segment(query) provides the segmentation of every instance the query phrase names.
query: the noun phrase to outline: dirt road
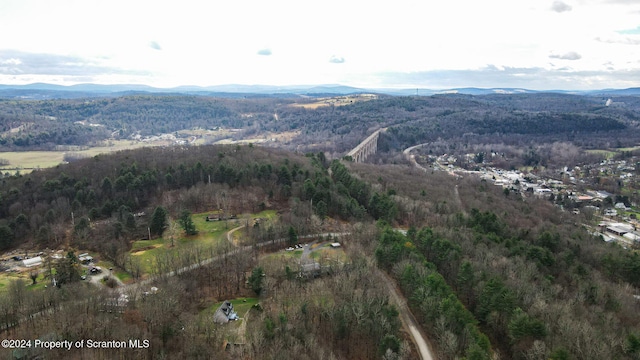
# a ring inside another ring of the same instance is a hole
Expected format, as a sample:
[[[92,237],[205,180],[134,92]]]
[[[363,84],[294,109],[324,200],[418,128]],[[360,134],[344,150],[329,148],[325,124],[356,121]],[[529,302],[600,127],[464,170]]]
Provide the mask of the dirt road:
[[[421,331],[413,315],[409,309],[404,298],[395,285],[395,281],[386,274],[380,270],[377,270],[384,280],[393,300],[398,308],[403,326],[410,334],[422,360],[434,360],[436,357],[430,348],[425,336]]]

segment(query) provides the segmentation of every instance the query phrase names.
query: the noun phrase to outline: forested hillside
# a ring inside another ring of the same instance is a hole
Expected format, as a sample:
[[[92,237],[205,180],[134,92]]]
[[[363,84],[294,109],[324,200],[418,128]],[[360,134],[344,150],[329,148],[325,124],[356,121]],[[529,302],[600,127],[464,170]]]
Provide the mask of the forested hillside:
[[[475,136],[505,136],[521,142],[531,141],[544,142],[575,140],[591,146],[613,143],[624,146],[637,142],[639,137],[637,116],[638,100],[632,97],[620,98],[609,107],[604,106],[604,99],[585,96],[552,94],[488,95],[483,96],[437,95],[426,97],[394,97],[380,96],[374,100],[356,102],[342,106],[323,106],[306,108],[300,105],[314,100],[271,98],[232,99],[167,94],[169,95],[134,95],[121,97],[34,101],[0,100],[0,147],[10,150],[52,149],[57,145],[91,145],[101,140],[114,139],[129,139],[136,135],[144,136],[171,133],[182,130],[226,128],[243,130],[235,138],[290,132],[296,133],[294,137],[274,145],[290,149],[301,149],[339,154],[346,152],[369,134],[382,127],[390,128],[381,141],[381,150],[398,150],[420,143],[434,140]]]
[[[105,294],[83,291],[88,303],[66,302],[82,289],[71,283],[44,293],[12,291],[1,296],[3,306],[2,323],[12,324],[23,315],[59,304],[58,310],[52,310],[52,323],[33,320],[15,329],[14,335],[55,333],[75,339],[100,330],[104,339],[123,336],[152,339],[152,346],[146,350],[118,353],[127,358],[151,358],[157,355],[230,358],[241,355],[250,358],[299,358],[320,359],[331,355],[341,358],[359,359],[389,356],[411,359],[409,341],[400,333],[397,316],[373,264],[392,276],[398,282],[415,316],[423,326],[441,358],[489,359],[493,356],[516,359],[635,358],[640,331],[635,294],[640,282],[640,257],[615,245],[610,245],[589,234],[546,200],[508,195],[485,182],[472,178],[455,181],[445,173],[422,173],[402,165],[366,165],[329,161],[322,153],[302,155],[251,146],[206,146],[198,147],[134,150],[83,160],[56,168],[2,180],[1,227],[4,248],[33,244],[36,248],[69,246],[95,250],[138,277],[140,268],[129,254],[130,240],[144,237],[152,219],[133,215],[162,206],[176,219],[183,209],[195,213],[219,208],[230,214],[275,209],[281,214],[279,223],[270,227],[255,226],[247,235],[253,243],[327,231],[327,226],[338,226],[348,234],[341,240],[351,261],[332,267],[332,275],[314,281],[296,277],[287,264],[242,251],[191,274],[158,282],[162,290],[151,300],[131,302],[124,312],[102,312]],[[248,295],[242,280],[251,268],[265,269],[266,277],[259,289],[262,310],[251,313],[253,327],[246,334],[249,346],[222,353],[218,344],[231,335],[214,324],[195,320],[208,303],[202,299]],[[157,275],[186,266],[194,259],[226,253],[225,247],[201,252],[187,252],[156,260]],[[69,314],[82,311],[87,321],[69,323]],[[409,228],[405,235],[392,229],[399,227]]]
[[[288,209],[290,201],[294,198],[311,204],[320,217],[328,216],[345,220],[362,220],[369,217],[393,220],[394,206],[387,194],[373,192],[368,184],[351,177],[344,165],[337,161],[329,162],[323,154],[296,155],[279,150],[247,146],[219,146],[148,148],[85,159],[55,168],[32,172],[28,175],[3,179],[0,194],[0,217],[1,245],[3,249],[8,249],[28,241],[34,241],[41,247],[64,245],[69,224],[75,218],[74,237],[75,245],[102,248],[121,237],[111,238],[111,230],[103,228],[107,223],[125,238],[135,238],[145,235],[146,223],[136,225],[135,219],[126,223],[133,213],[150,212],[159,202],[175,213],[184,208],[197,212],[213,209],[222,209],[230,213],[254,212],[267,208]],[[88,222],[79,219],[85,219],[101,225],[88,230]],[[295,224],[302,231],[309,232],[304,223]],[[92,232],[101,230],[107,232],[98,238]],[[126,246],[119,242],[118,248]]]
[[[577,153],[576,142],[605,147],[633,144],[639,140],[635,98],[619,98],[619,105],[606,107],[599,98],[539,94],[535,95],[399,97],[357,102],[350,105],[303,108],[285,99],[222,99],[167,95],[84,100],[8,101],[0,103],[6,148],[46,147],[78,135],[127,137],[131,135],[214,127],[244,128],[245,134],[292,132],[298,135],[275,145],[297,151],[247,144],[145,148],[86,158],[52,168],[0,179],[0,249],[30,252],[64,249],[66,257],[46,265],[47,281],[56,274],[56,286],[34,290],[18,280],[0,290],[0,326],[14,338],[39,336],[60,339],[149,338],[150,348],[117,351],[121,358],[372,359],[412,359],[418,356],[409,335],[403,331],[398,308],[392,303],[383,271],[395,281],[441,359],[636,359],[640,353],[640,318],[637,311],[640,280],[640,255],[603,240],[548,199],[504,190],[476,177],[455,178],[444,172],[424,172],[406,165],[396,153],[407,146],[433,141],[430,149],[440,154],[453,150],[465,153],[483,143],[495,150],[524,145],[523,165],[545,165],[554,154]],[[116,290],[100,289],[80,280],[74,251],[81,249],[100,255],[131,281]],[[214,324],[209,316],[214,303],[243,298],[260,305],[247,307],[245,330]],[[381,135],[376,164],[358,164],[340,159],[344,152],[381,126],[389,129]],[[334,242],[338,236],[343,252],[308,254],[313,246]],[[110,358],[107,349],[71,353],[75,358]],[[311,276],[302,265],[302,256],[319,261]],[[179,247],[205,239],[216,245]],[[222,229],[209,224],[209,216],[217,216]],[[123,305],[116,291],[126,293],[131,299]],[[55,359],[69,355],[62,351],[46,353]],[[161,290],[150,295],[151,283]],[[197,228],[190,214],[199,214]],[[297,243],[309,241],[309,251]],[[149,254],[157,247],[167,251]]]
[[[437,340],[442,358],[448,359],[463,356],[474,358],[487,349],[487,336],[493,349],[503,358],[518,359],[564,359],[633,358],[637,356],[640,319],[637,315],[638,300],[634,297],[640,284],[640,256],[617,245],[604,243],[600,238],[591,235],[568,215],[546,200],[509,195],[487,182],[472,178],[459,180],[452,184],[453,178],[443,173],[423,174],[400,171],[400,166],[377,167],[358,165],[355,172],[377,187],[393,194],[392,199],[398,206],[398,218],[409,222],[409,231],[404,235],[382,225],[375,255],[379,266],[391,273],[401,286],[413,310],[433,338]]]

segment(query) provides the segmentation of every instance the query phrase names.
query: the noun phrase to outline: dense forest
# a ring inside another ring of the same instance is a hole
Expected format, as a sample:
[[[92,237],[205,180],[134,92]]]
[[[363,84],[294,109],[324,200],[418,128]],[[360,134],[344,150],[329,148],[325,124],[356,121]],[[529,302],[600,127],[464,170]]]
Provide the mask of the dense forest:
[[[640,319],[636,317],[638,304],[636,297],[639,282],[640,256],[613,244],[606,244],[579,226],[567,215],[546,200],[506,195],[494,186],[473,178],[458,180],[454,187],[443,173],[423,174],[400,172],[399,166],[376,167],[374,172],[371,165],[359,165],[355,172],[378,187],[394,193],[392,197],[398,208],[398,218],[411,220],[409,231],[404,235],[384,226],[380,227],[379,241],[374,251],[379,265],[395,277],[413,309],[440,347],[442,358],[475,357],[487,349],[487,341],[482,334],[489,338],[492,349],[503,358],[526,359],[550,359],[635,358]]]
[[[168,94],[164,95],[133,95],[121,97],[30,101],[22,100],[0,100],[0,147],[7,150],[52,149],[57,145],[91,145],[101,140],[131,138],[135,135],[145,136],[172,133],[180,130],[225,128],[243,130],[237,137],[252,136],[269,133],[295,132],[297,136],[276,146],[306,151],[323,151],[333,155],[346,152],[373,131],[385,127],[389,128],[382,138],[380,149],[384,151],[395,151],[420,143],[448,138],[463,139],[475,136],[503,136],[512,143],[568,141],[575,141],[581,146],[599,147],[634,145],[640,137],[636,112],[640,104],[636,97],[620,97],[610,106],[604,106],[605,99],[577,95],[537,94],[468,96],[464,95],[436,95],[428,97],[396,97],[380,96],[375,100],[359,101],[343,106],[323,106],[312,108],[291,105],[303,103],[299,99],[273,98],[235,99]]]
[[[184,129],[224,127],[241,129],[246,134],[294,132],[298,135],[275,148],[246,144],[145,148],[86,158],[51,168],[0,179],[0,250],[35,251],[62,248],[68,256],[44,266],[61,281],[45,289],[29,290],[20,279],[0,289],[0,326],[9,338],[84,339],[149,339],[150,347],[137,349],[30,350],[10,353],[14,357],[80,358],[361,359],[415,359],[417,352],[387,285],[396,285],[440,359],[637,359],[640,355],[640,321],[637,296],[640,285],[640,255],[592,234],[583,215],[570,215],[545,198],[505,191],[484,180],[410,168],[397,153],[409,146],[429,142],[423,153],[495,153],[520,156],[511,166],[575,163],[590,159],[577,148],[638,145],[637,98],[618,98],[608,107],[601,98],[552,94],[519,95],[392,97],[314,109],[292,106],[291,98],[225,99],[177,95],[137,95],[109,98],[34,101],[0,100],[0,124],[4,149],[45,149],[59,144],[86,145],[101,139],[174,132]],[[221,246],[183,250],[155,257],[149,273],[142,277],[140,263],[131,253],[134,241],[160,238],[168,226],[156,219],[174,219],[188,234],[189,214],[214,211],[235,215],[272,211],[277,220],[248,227],[242,234],[245,247]],[[293,246],[305,236],[320,237],[338,233],[346,258],[322,269],[317,276],[300,276],[284,256],[283,242]],[[126,285],[128,300],[123,306],[118,289],[99,288],[79,279],[75,249],[97,252],[131,277],[133,285]],[[257,299],[242,334],[213,322],[207,312],[213,302],[252,296]],[[374,164],[357,164],[340,157],[372,131],[384,127]],[[193,267],[203,259],[211,259],[206,265]]]
[[[285,264],[239,253],[188,275],[157,280],[162,291],[146,301],[139,293],[123,312],[105,312],[102,299],[111,295],[73,283],[38,294],[15,287],[1,295],[3,324],[11,324],[24,315],[50,308],[49,322],[34,318],[11,331],[13,337],[29,334],[55,334],[62,338],[79,339],[95,333],[102,339],[126,337],[152,339],[150,349],[118,352],[124,358],[187,357],[198,358],[243,356],[258,359],[310,358],[413,358],[410,343],[399,330],[399,321],[375,266],[394,277],[441,358],[488,359],[494,357],[520,359],[543,359],[636,358],[640,333],[635,292],[640,283],[640,258],[616,245],[607,244],[586,232],[545,199],[513,197],[473,177],[452,182],[446,173],[423,173],[401,165],[368,165],[330,161],[321,153],[300,155],[252,146],[204,146],[199,147],[134,150],[84,160],[2,181],[2,228],[5,249],[29,242],[37,247],[68,245],[95,250],[115,259],[127,253],[128,240],[143,237],[150,219],[133,218],[133,213],[163,206],[176,217],[183,208],[195,212],[226,206],[232,214],[269,208],[280,210],[282,222],[276,229],[255,228],[250,234],[256,242],[283,237],[293,228],[298,235],[323,232],[323,224],[307,221],[311,217],[341,220],[343,230],[351,234],[341,240],[351,260],[326,277],[306,281],[293,277]],[[251,313],[253,325],[246,334],[249,345],[221,352],[219,344],[230,335],[212,323],[197,319],[205,304],[202,299],[242,296],[251,291],[240,285],[246,271],[265,268],[266,277],[261,289],[261,309]],[[184,253],[165,264],[158,274],[188,265],[197,254]],[[85,350],[72,355],[108,358],[107,352]],[[120,257],[120,265],[135,273],[135,264]],[[82,292],[89,302],[68,302]],[[76,313],[83,313],[86,321],[71,320]],[[225,249],[212,249],[211,256],[225,253]],[[77,221],[69,233],[72,211]],[[393,229],[398,227],[408,228],[406,235]]]

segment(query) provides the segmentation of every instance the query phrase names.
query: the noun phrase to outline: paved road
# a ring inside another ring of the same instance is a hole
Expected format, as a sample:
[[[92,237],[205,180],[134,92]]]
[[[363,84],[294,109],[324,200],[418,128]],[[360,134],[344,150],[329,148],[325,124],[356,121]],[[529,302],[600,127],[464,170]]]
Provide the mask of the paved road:
[[[425,172],[430,171],[418,163],[415,158],[415,155],[409,153],[414,150],[430,143],[424,143],[422,144],[416,145],[403,150],[403,153],[407,159],[411,162],[413,166]],[[463,176],[457,174],[453,171],[443,166],[437,161],[433,163],[434,169],[445,171],[450,175],[456,178],[459,178]]]

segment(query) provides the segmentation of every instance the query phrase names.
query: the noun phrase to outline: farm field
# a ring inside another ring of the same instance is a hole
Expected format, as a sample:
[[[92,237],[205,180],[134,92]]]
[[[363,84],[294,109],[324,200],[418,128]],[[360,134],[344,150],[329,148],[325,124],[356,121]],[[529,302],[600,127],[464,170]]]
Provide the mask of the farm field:
[[[621,152],[631,152],[636,151],[640,149],[640,146],[636,146],[634,147],[615,148],[607,149],[596,149],[584,150],[588,153],[600,155],[604,156],[607,159],[609,159]]]
[[[375,99],[377,95],[369,94],[361,94],[357,95],[340,96],[325,98],[320,98],[313,102],[307,103],[294,103],[289,106],[296,107],[301,107],[307,109],[316,109],[320,107],[329,106],[342,106],[352,104],[356,102],[363,101],[367,101]]]
[[[13,152],[0,152],[0,159],[7,161],[10,164],[0,166],[0,171],[8,171],[12,173],[19,171],[23,174],[28,173],[36,169],[53,167],[63,163],[65,154],[70,153],[80,157],[92,157],[96,155],[137,148],[152,146],[164,146],[168,145],[168,141],[150,142],[135,142],[128,140],[116,140],[102,146],[98,146],[76,151],[35,151]]]

